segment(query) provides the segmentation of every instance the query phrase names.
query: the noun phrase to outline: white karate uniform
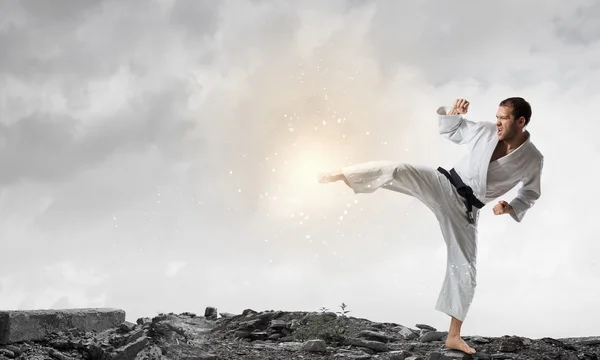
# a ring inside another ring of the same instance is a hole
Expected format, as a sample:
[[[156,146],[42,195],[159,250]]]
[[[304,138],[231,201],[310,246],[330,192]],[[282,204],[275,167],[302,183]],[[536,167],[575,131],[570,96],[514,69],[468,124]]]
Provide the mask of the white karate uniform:
[[[370,193],[382,188],[406,194],[417,198],[434,213],[439,223],[443,237],[447,246],[447,264],[445,276],[435,309],[458,319],[464,321],[474,296],[476,284],[477,228],[479,210],[473,206],[474,224],[468,223],[466,201],[445,176],[435,169],[423,166],[418,166],[392,161],[373,161],[342,167],[342,173],[355,193]],[[509,154],[490,163],[491,156],[498,142],[496,123],[488,122],[475,122],[468,120],[461,115],[446,115],[450,107],[439,107],[438,112],[439,130],[440,134],[455,143],[469,145],[469,153],[456,164],[455,169],[465,184],[472,188],[475,196],[485,204],[508,192],[521,181],[523,185],[515,198],[509,202],[515,212],[510,214],[515,221],[520,222],[527,211],[541,195],[541,174],[543,162],[543,156],[528,138],[521,146]]]

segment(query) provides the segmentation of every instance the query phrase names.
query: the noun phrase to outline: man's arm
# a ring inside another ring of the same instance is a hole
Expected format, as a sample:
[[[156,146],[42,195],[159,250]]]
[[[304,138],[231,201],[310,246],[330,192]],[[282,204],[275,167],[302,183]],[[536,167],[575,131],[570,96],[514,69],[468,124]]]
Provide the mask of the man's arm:
[[[457,99],[452,107],[444,106],[437,109],[438,119],[438,126],[440,134],[449,140],[457,144],[466,144],[473,140],[479,132],[482,127],[482,123],[475,122],[465,119],[462,115],[467,113],[469,104],[465,99]]]
[[[541,176],[543,165],[543,157],[542,157],[539,164],[532,175],[524,182],[522,187],[518,190],[518,194],[509,204],[501,200],[494,208],[494,213],[498,215],[506,213],[509,213],[514,220],[520,223],[528,210],[530,209],[541,196]]]
[[[518,222],[521,222],[528,209],[530,209],[541,196],[541,176],[543,165],[543,156],[534,172],[527,180],[519,190],[517,196],[509,203],[513,210],[510,214],[513,219]]]

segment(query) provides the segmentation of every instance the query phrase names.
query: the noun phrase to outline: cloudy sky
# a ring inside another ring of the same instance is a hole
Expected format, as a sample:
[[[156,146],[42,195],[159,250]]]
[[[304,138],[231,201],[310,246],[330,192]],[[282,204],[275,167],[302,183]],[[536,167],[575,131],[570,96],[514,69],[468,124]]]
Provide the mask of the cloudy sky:
[[[510,96],[523,96],[533,105],[532,140],[545,156],[542,197],[520,225],[507,216],[495,217],[490,207],[483,211],[480,224],[477,294],[462,332],[490,336],[514,334],[536,338],[597,335],[600,276],[597,230],[598,160],[600,53],[600,3],[592,0],[476,2],[334,0],[301,2],[258,0],[52,1],[0,0],[0,309],[111,307],[125,309],[129,321],[163,312],[203,312],[206,306],[216,306],[219,311],[237,313],[245,309],[318,311],[322,306],[337,311],[343,301],[354,316],[409,325],[424,323],[446,330],[449,318],[433,309],[445,272],[445,246],[433,214],[415,199],[387,191],[357,196],[342,184],[316,184],[315,173],[347,164],[382,159],[450,168],[466,150],[438,136],[435,110],[461,96],[471,100],[470,120],[494,121],[498,101]]]

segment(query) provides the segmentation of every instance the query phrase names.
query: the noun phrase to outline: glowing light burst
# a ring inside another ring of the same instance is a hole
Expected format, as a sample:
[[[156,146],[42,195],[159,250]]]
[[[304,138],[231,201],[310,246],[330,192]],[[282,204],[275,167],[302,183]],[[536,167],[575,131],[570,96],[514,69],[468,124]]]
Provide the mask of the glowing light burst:
[[[270,209],[284,217],[294,213],[308,213],[317,210],[327,210],[335,197],[337,192],[328,184],[322,184],[318,182],[318,174],[325,171],[333,170],[343,162],[329,153],[327,147],[310,138],[298,138],[295,146],[291,147],[284,153],[280,154],[285,163],[275,172],[271,173],[273,182],[270,187],[276,188],[279,201],[270,203]]]

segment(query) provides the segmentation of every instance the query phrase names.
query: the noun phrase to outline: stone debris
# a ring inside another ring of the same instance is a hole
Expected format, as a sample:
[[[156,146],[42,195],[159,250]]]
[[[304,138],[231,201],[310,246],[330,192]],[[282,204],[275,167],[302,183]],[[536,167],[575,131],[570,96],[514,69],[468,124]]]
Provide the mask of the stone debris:
[[[198,316],[193,312],[160,314],[151,318],[140,318],[134,323],[126,321],[122,310],[116,310],[120,320],[107,329],[84,321],[72,322],[64,320],[46,327],[44,338],[23,319],[30,319],[34,323],[39,322],[39,311],[20,312],[19,332],[14,331],[14,323],[5,321],[0,329],[0,335],[10,342],[0,345],[0,360],[24,359],[41,360],[198,360],[284,359],[395,360],[514,359],[599,360],[600,351],[600,337],[558,339],[548,338],[532,339],[516,336],[491,337],[463,336],[464,340],[478,351],[473,355],[445,348],[444,343],[448,333],[425,324],[416,324],[414,328],[394,323],[379,323],[329,312],[315,312],[255,311],[247,308],[241,314],[217,313],[216,307],[207,307],[204,312],[205,316]],[[12,335],[6,336],[6,328],[13,330]],[[82,310],[68,310],[69,315]]]

